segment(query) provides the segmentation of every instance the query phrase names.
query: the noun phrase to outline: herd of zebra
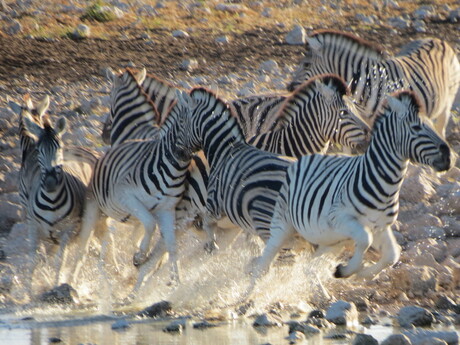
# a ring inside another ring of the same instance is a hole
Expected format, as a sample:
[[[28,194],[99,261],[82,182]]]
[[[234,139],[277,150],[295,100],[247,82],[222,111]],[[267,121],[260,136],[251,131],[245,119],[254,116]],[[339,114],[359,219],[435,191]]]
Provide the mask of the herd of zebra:
[[[65,147],[61,138],[67,122],[62,117],[53,124],[47,112],[49,97],[34,105],[28,96],[22,105],[10,101],[10,107],[20,116],[19,131],[22,161],[19,177],[19,193],[29,227],[30,255],[26,276],[27,292],[32,293],[32,277],[37,262],[36,253],[39,239],[51,239],[56,248],[56,285],[62,282],[77,283],[94,229],[107,234],[107,218],[144,227],[142,239],[132,239],[139,247],[132,260],[139,269],[135,293],[168,253],[172,280],[180,282],[176,236],[193,227],[205,235],[204,248],[210,252],[217,249],[221,231],[236,235],[241,231],[261,237],[265,244],[262,255],[251,263],[250,271],[255,279],[261,276],[281,249],[288,250],[299,245],[313,245],[318,253],[343,247],[343,241],[354,241],[354,252],[348,264],[336,266],[335,277],[359,276],[370,279],[399,259],[400,249],[390,228],[398,216],[400,190],[409,162],[425,165],[444,172],[454,165],[454,154],[444,139],[452,105],[460,82],[460,64],[454,51],[447,43],[433,37],[409,43],[396,57],[386,56],[381,49],[348,33],[327,30],[316,32],[308,38],[305,57],[288,89],[293,92],[286,95],[253,96],[227,102],[205,88],[197,87],[186,93],[145,72],[128,69],[111,77],[110,111],[101,135],[109,148],[101,155],[87,148]],[[371,246],[382,254],[377,262],[366,267],[363,262],[364,254]],[[77,244],[78,254],[70,260],[67,248],[70,240]],[[326,154],[329,147],[345,150],[348,154]],[[151,243],[156,227],[162,235],[155,244]]]

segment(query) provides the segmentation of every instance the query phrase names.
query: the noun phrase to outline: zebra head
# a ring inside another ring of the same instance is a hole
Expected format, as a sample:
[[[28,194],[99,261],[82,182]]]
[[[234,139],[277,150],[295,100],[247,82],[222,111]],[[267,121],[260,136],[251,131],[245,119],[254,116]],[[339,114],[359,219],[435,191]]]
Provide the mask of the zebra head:
[[[66,125],[66,120],[62,116],[57,122],[54,129],[49,118],[47,115],[42,115],[40,124],[36,122],[30,117],[30,113],[26,113],[24,117],[24,124],[25,128],[30,134],[32,138],[34,138],[38,164],[41,172],[41,183],[44,190],[49,193],[56,191],[57,187],[62,183],[63,177],[63,149],[61,139],[61,135],[64,133]]]
[[[322,102],[320,118],[322,118],[323,124],[321,127],[323,132],[322,135],[326,140],[330,139],[333,143],[341,145],[348,148],[357,148],[361,150],[368,145],[370,137],[370,129],[366,122],[362,120],[358,113],[356,112],[354,104],[350,96],[350,92],[343,79],[335,75],[320,75],[314,79],[320,100]]]
[[[386,107],[384,107],[383,114],[378,118],[374,127],[379,127],[378,131],[389,132],[383,134],[387,136],[387,144],[395,146],[396,151],[402,157],[411,161],[411,162],[430,166],[437,171],[445,171],[450,169],[454,163],[454,159],[449,146],[443,138],[434,130],[430,121],[424,114],[424,110],[420,102],[414,93],[409,91],[404,91],[388,97]]]

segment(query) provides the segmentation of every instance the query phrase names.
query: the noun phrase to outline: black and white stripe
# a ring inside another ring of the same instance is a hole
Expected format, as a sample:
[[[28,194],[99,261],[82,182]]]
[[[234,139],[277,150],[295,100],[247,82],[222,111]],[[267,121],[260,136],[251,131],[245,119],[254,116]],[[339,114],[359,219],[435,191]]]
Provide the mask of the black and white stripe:
[[[59,244],[59,250],[56,256],[56,285],[60,280],[67,256],[66,247],[69,241],[79,231],[88,183],[92,170],[97,158],[91,151],[81,148],[65,148],[61,139],[66,127],[66,118],[59,118],[54,127],[46,111],[49,105],[49,100],[47,96],[35,106],[27,95],[24,108],[10,101],[11,108],[19,114],[19,131],[22,154],[22,162],[19,174],[19,194],[29,228],[30,248],[31,257],[27,279],[28,288],[30,293],[32,275],[36,265],[36,253],[39,239],[48,239],[54,244]]]
[[[177,134],[183,118],[190,110],[185,98],[180,98],[162,125],[156,138],[141,140],[128,140],[118,145],[111,147],[96,165],[90,185],[92,189],[94,199],[89,201],[87,209],[89,221],[84,223],[82,230],[87,241],[94,228],[96,221],[101,217],[101,213],[116,220],[123,222],[132,221],[140,221],[144,228],[144,235],[139,246],[139,250],[134,256],[133,261],[135,265],[143,265],[151,252],[153,261],[160,261],[167,248],[169,254],[173,279],[179,279],[178,267],[176,257],[175,224],[175,209],[177,204],[181,199],[185,189],[185,181],[192,156],[190,152],[184,147],[177,145]],[[161,234],[161,240],[157,242],[154,249],[150,250],[150,242],[157,223]],[[153,107],[153,103],[148,100],[144,92],[138,95],[147,104]],[[136,98],[136,102],[141,100]]]
[[[435,121],[435,129],[444,136],[450,116],[450,111],[460,84],[460,64],[455,52],[447,42],[434,38],[427,38],[411,42],[404,46],[396,56],[389,57],[384,54],[382,49],[375,46],[368,42],[347,33],[326,30],[317,32],[307,39],[307,49],[306,56],[302,61],[288,89],[292,90],[306,80],[318,74],[333,73],[340,75],[351,87],[351,91],[357,102],[357,107],[362,116],[367,116],[372,122],[376,114],[382,106],[387,95],[398,90],[410,90],[414,91],[426,109],[428,117]]]
[[[433,129],[428,119],[423,115],[424,111],[413,92],[402,92],[389,98],[376,122],[370,145],[364,155],[356,156],[336,156],[314,155],[302,157],[289,168],[278,199],[270,230],[271,236],[254,272],[256,278],[266,271],[278,251],[293,234],[298,233],[311,243],[317,245],[319,253],[351,239],[355,245],[354,254],[347,265],[339,265],[335,273],[335,277],[347,277],[353,274],[366,278],[372,278],[386,267],[393,264],[399,259],[400,249],[391,230],[391,226],[397,218],[399,207],[399,193],[409,162],[427,165],[438,171],[448,170],[453,164],[450,147]],[[362,262],[364,254],[371,245],[382,254],[380,260],[372,266],[364,267]]]

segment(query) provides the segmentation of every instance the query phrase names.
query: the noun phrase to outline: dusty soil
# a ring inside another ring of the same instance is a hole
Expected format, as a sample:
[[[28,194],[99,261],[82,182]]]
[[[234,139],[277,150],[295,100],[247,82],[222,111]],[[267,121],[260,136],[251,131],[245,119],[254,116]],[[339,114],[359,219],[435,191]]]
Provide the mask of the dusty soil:
[[[174,38],[169,31],[160,29],[148,32],[154,43],[141,39],[141,30],[132,30],[126,33],[130,38],[126,40],[114,39],[86,39],[74,40],[67,38],[51,40],[26,39],[15,37],[0,37],[0,79],[8,94],[10,88],[30,86],[27,81],[34,80],[47,88],[63,83],[83,82],[95,76],[101,77],[101,70],[106,67],[121,68],[131,62],[138,66],[144,66],[150,72],[174,82],[175,78],[182,78],[187,72],[180,70],[180,63],[186,58],[196,58],[199,62],[199,68],[193,71],[193,75],[225,75],[235,72],[240,73],[246,70],[250,71],[259,66],[261,62],[270,59],[276,60],[282,68],[286,64],[294,65],[299,61],[303,47],[286,45],[284,38],[288,30],[274,26],[256,29],[239,34],[229,34],[230,42],[226,44],[216,43],[215,38],[219,36],[205,30],[192,32],[189,38],[182,39]],[[429,22],[427,34],[418,34],[412,29],[403,30],[397,35],[392,34],[391,29],[383,28],[369,30],[354,30],[358,23],[350,22],[349,26],[334,28],[347,31],[352,27],[355,34],[374,42],[378,42],[390,51],[399,47],[411,39],[432,35],[446,39],[454,46],[458,41],[459,32],[457,24],[446,22]]]

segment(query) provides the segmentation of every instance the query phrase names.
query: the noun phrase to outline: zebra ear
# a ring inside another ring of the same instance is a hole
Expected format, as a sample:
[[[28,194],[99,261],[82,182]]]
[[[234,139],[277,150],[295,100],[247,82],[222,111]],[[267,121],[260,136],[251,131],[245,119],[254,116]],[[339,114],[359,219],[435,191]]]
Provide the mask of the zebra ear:
[[[18,115],[21,115],[22,111],[22,107],[20,105],[13,101],[9,100],[8,103],[8,105],[12,111]]]
[[[50,100],[48,95],[45,95],[43,99],[37,104],[36,109],[36,110],[40,117],[41,116],[45,113],[48,108],[50,104]]]
[[[177,98],[179,103],[186,106],[190,108],[192,108],[193,104],[193,101],[191,97],[187,92],[176,89],[176,98]]]
[[[307,37],[306,40],[308,44],[308,46],[311,50],[311,51],[316,53],[319,54],[321,50],[322,46],[320,42],[316,39],[315,38]]]
[[[60,117],[56,123],[55,128],[55,130],[58,135],[62,135],[65,132],[67,123],[66,118],[62,117]]]
[[[146,77],[147,73],[145,68],[142,68],[137,74],[136,72],[135,78],[138,83],[138,84],[142,84],[144,81]]]
[[[324,84],[322,81],[317,79],[316,81],[315,79],[315,84],[317,88],[325,99],[326,99],[327,102],[332,102],[333,99],[336,94],[336,90],[328,85]]]
[[[391,111],[396,113],[398,117],[399,118],[403,118],[406,114],[408,110],[408,108],[406,104],[399,99],[395,97],[391,96],[388,96],[387,100],[389,108],[391,109]]]
[[[26,130],[29,133],[36,139],[39,138],[43,130],[43,128],[36,123],[32,118],[31,116],[33,116],[28,112],[24,112],[23,123]]]
[[[105,69],[105,75],[107,79],[110,83],[114,83],[116,76],[116,75],[113,70],[110,67]]]

